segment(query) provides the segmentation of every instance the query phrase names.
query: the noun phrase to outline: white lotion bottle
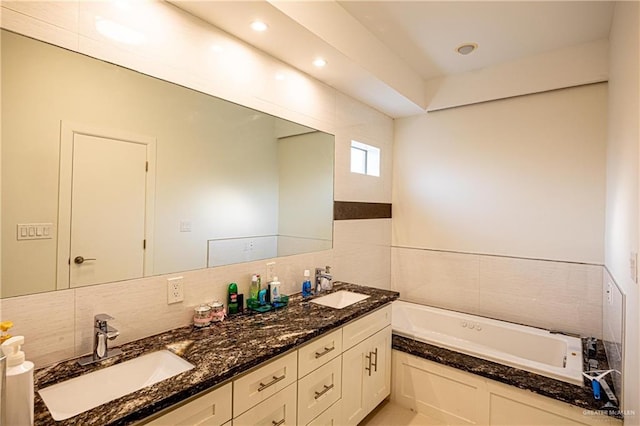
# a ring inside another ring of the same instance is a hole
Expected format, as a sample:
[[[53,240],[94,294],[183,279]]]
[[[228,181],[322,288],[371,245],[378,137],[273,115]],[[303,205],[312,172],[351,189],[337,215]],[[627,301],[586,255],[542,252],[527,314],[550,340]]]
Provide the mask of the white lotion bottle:
[[[281,283],[278,281],[278,277],[274,276],[273,281],[269,283],[269,287],[270,297],[271,303],[280,301],[280,287]]]
[[[21,351],[21,347],[24,343],[24,336],[15,336],[5,341],[1,346],[2,350],[6,356],[7,365],[6,380],[6,405],[5,403],[6,415],[5,419],[8,425],[34,425],[34,364],[29,361],[25,361],[25,354]]]

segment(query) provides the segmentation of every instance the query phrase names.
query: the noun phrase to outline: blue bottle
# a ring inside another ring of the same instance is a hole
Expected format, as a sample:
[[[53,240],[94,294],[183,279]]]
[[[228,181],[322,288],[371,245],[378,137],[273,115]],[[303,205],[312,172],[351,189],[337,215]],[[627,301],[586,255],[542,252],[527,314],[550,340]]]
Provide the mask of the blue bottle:
[[[305,269],[304,274],[304,279],[302,285],[302,295],[304,298],[312,296],[312,287],[310,279],[310,271]]]

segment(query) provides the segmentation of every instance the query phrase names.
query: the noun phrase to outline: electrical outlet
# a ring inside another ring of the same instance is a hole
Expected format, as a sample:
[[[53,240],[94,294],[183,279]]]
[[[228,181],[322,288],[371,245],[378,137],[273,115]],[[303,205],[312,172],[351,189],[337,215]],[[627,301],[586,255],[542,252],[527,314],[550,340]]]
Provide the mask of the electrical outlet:
[[[267,272],[266,273],[267,283],[273,281],[273,278],[276,276],[275,269],[276,262],[267,262],[266,265]]]
[[[181,277],[176,277],[167,279],[167,304],[172,304],[181,302],[184,300],[183,277],[179,276]]]
[[[613,301],[612,300],[613,295],[612,297],[613,286],[612,282],[609,281],[607,284],[606,295],[608,304],[611,305],[612,305]]]

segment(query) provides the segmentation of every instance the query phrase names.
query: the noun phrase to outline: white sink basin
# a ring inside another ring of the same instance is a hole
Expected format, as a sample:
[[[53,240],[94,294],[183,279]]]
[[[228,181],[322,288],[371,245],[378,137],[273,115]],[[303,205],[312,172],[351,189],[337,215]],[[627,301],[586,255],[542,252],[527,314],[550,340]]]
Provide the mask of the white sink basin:
[[[322,297],[311,300],[312,303],[314,303],[338,309],[341,309],[363,300],[371,296],[363,294],[348,291],[344,290],[341,290]]]
[[[54,420],[58,421],[67,419],[88,410],[191,369],[195,366],[167,350],[163,350],[152,353],[53,385],[45,388],[38,392],[44,401]]]

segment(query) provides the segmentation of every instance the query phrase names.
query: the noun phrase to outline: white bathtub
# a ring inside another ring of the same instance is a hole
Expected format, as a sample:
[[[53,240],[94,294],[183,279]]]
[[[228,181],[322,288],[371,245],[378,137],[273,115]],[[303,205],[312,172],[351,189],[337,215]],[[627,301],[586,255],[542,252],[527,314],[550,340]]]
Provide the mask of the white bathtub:
[[[546,330],[420,305],[401,301],[394,301],[392,305],[392,326],[394,334],[403,336],[441,347],[574,384],[583,386],[582,365],[582,344],[579,338],[558,334],[553,334]]]

